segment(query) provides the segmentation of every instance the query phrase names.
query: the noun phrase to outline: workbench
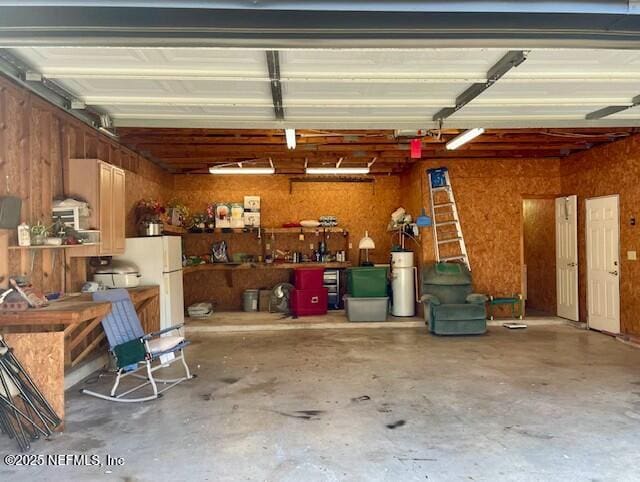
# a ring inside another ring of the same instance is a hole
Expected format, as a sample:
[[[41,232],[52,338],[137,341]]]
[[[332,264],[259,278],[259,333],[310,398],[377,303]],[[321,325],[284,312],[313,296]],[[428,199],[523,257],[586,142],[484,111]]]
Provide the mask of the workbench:
[[[111,310],[111,303],[91,301],[91,293],[84,293],[77,296],[69,296],[42,308],[16,312],[0,312],[0,332],[17,357],[61,418],[64,418],[64,372],[76,366],[98,350],[107,350],[104,346],[105,335],[100,324],[103,319]],[[128,290],[146,332],[159,329],[159,288],[155,286],[133,288]]]

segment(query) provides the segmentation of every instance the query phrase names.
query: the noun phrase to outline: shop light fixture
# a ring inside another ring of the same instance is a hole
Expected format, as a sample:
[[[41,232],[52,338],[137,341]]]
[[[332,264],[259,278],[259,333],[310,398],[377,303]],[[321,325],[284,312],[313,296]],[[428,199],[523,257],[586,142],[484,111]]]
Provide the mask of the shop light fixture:
[[[294,129],[289,128],[285,129],[285,135],[288,149],[292,150],[296,148],[296,136],[295,129]]]
[[[367,174],[371,171],[369,167],[307,167],[305,170],[306,174],[321,175],[328,175],[332,174],[339,175],[350,175]]]
[[[243,167],[243,162],[236,163],[237,167],[229,167],[229,164],[218,166],[213,166],[208,169],[211,174],[224,175],[268,175],[275,174],[275,168],[271,159],[269,158],[270,167]]]
[[[466,143],[472,140],[485,132],[484,128],[478,127],[466,131],[460,134],[446,143],[446,149],[450,150],[454,150]]]
[[[212,174],[223,175],[266,175],[275,174],[275,169],[272,167],[223,167],[218,168],[214,167],[210,167],[208,171]]]

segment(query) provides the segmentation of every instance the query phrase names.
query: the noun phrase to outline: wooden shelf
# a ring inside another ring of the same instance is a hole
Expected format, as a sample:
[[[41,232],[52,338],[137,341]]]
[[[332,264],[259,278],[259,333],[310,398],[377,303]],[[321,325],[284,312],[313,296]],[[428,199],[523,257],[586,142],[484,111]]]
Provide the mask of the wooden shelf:
[[[300,232],[307,233],[348,233],[348,229],[341,227],[324,227],[320,226],[315,228],[302,227],[272,228],[265,228],[264,231],[265,234],[299,234]]]
[[[164,224],[163,229],[163,234],[170,235],[183,235],[187,233],[186,229],[180,226],[176,226],[167,224]]]
[[[90,246],[96,246],[100,243],[83,243],[85,244],[67,245],[43,245],[21,246],[9,246],[8,249],[11,250],[34,250],[57,249],[67,249],[80,248]]]
[[[225,234],[245,234],[256,233],[258,229],[257,227],[246,227],[244,228],[214,228],[214,231],[208,232],[195,232],[185,231],[183,235],[188,235],[195,236],[202,235]]]
[[[292,269],[308,267],[322,267],[326,269],[341,269],[351,267],[351,263],[347,262],[341,263],[337,262],[323,263],[316,263],[309,262],[305,263],[243,263],[239,264],[235,263],[210,263],[191,266],[187,266],[183,268],[183,274],[185,274],[202,271],[229,271],[238,270],[261,269]]]

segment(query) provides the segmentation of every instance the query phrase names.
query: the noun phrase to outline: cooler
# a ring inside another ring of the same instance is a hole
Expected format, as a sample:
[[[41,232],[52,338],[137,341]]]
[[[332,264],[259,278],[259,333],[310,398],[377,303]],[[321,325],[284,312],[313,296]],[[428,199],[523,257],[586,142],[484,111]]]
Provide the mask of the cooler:
[[[295,316],[303,316],[322,315],[327,313],[328,309],[328,292],[327,288],[321,287],[322,288],[305,290],[295,289],[291,291],[290,298],[290,307],[291,313]]]
[[[294,285],[297,290],[316,290],[322,288],[324,284],[324,268],[296,268],[294,271]]]

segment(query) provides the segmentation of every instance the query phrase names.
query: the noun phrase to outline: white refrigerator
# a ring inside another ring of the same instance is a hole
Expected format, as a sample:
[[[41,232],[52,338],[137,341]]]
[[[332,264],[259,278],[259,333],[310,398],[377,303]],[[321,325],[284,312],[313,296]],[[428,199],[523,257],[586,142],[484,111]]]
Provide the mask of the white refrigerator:
[[[160,329],[184,323],[184,305],[182,259],[182,239],[178,236],[157,236],[155,237],[139,237],[126,239],[125,254],[113,258],[132,262],[139,268],[141,276],[141,285],[160,285]]]

